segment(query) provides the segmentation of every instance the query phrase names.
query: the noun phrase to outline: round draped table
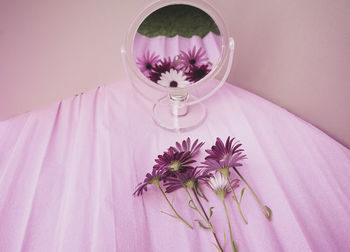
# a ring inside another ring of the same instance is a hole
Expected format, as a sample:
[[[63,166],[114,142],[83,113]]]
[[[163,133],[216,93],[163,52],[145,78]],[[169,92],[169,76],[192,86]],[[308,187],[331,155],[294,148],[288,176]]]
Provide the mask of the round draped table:
[[[272,103],[232,85],[227,84],[205,103],[209,116],[200,127],[185,133],[172,133],[157,127],[151,117],[151,104],[138,98],[128,81],[120,81],[112,85],[107,85],[0,123],[0,251],[215,251],[212,234],[198,227],[193,220],[197,218],[193,210],[188,207],[184,192],[180,190],[169,195],[180,213],[195,226],[195,230],[190,230],[180,222],[159,211],[171,212],[169,207],[158,192],[152,187],[141,197],[132,197],[135,187],[153,167],[155,158],[170,146],[189,137],[193,140],[197,138],[205,142],[199,157],[204,158],[204,149],[210,148],[217,138],[236,137],[242,144],[248,157],[240,169],[265,204],[273,210],[272,222],[266,220],[249,190],[244,195],[242,206],[248,225],[243,224],[231,198],[227,200],[235,240],[240,251],[350,251],[350,151],[316,128]],[[210,200],[206,207],[214,206],[213,222],[222,243],[224,231],[229,238],[222,205],[209,189],[205,189]],[[224,251],[231,251],[228,241]]]

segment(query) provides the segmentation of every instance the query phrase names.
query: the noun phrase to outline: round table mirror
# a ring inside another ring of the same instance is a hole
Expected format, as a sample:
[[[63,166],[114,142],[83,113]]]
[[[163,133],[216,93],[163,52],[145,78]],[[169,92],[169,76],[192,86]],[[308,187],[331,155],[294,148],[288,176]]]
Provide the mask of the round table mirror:
[[[194,96],[192,90],[201,89],[201,85],[213,79],[218,73],[228,58],[230,46],[230,42],[223,22],[221,17],[211,5],[204,1],[197,0],[187,1],[179,1],[166,0],[155,2],[140,13],[131,26],[126,41],[124,50],[126,66],[130,79],[138,90],[142,89],[140,85],[144,84],[166,94],[162,98],[156,101],[153,110],[153,119],[159,126],[171,130],[187,130],[197,126],[204,121],[206,114],[205,106],[199,102],[204,98]],[[145,96],[145,92],[141,91],[141,95]],[[138,82],[134,83],[136,78]]]

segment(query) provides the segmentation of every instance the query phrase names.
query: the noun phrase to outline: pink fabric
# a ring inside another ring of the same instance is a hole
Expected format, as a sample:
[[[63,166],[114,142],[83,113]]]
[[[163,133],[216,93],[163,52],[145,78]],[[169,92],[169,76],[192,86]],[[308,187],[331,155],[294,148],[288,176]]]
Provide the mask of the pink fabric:
[[[197,49],[201,47],[205,50],[207,56],[210,62],[214,64],[218,61],[221,51],[222,44],[221,37],[211,32],[204,37],[203,39],[198,36],[194,36],[190,38],[187,38],[179,36],[171,37],[159,36],[152,38],[147,37],[137,33],[134,40],[134,54],[135,60],[142,57],[147,49],[151,52],[155,52],[159,55],[161,59],[165,57],[169,57],[173,58],[179,54],[181,50],[187,52],[188,50],[192,50],[195,45]]]
[[[242,206],[249,224],[245,226],[230,198],[228,206],[233,226],[234,237],[240,251],[348,251],[350,247],[350,151],[317,129],[284,110],[248,92],[231,85],[226,85],[205,103],[208,109],[208,118],[202,126],[187,133],[171,133],[158,128],[151,119],[151,104],[139,99],[130,85],[125,81],[120,81],[46,107],[0,123],[0,251],[215,251],[211,234],[197,227],[192,231],[176,220],[161,213],[160,210],[171,211],[159,193],[152,188],[142,197],[133,198],[132,194],[136,185],[152,167],[154,158],[172,144],[189,136],[206,142],[204,148],[209,148],[217,137],[235,136],[241,141],[248,156],[241,171],[251,183],[263,200],[273,211],[272,223],[266,220],[249,192],[244,196]],[[223,240],[223,231],[228,232],[222,207],[213,194],[209,194],[211,202],[206,206],[215,206],[213,222],[219,233],[219,239]],[[186,219],[195,219],[195,213],[188,207],[183,192],[179,191],[174,194],[174,204]],[[225,250],[232,251],[227,243]]]

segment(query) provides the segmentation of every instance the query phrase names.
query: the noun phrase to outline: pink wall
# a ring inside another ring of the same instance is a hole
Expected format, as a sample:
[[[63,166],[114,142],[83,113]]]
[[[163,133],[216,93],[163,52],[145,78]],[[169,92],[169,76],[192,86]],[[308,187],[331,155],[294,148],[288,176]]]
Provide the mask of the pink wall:
[[[350,77],[349,69],[350,61],[350,0],[329,0],[261,1],[255,0],[239,1],[215,0],[215,5],[221,12],[227,23],[230,33],[235,37],[237,49],[234,68],[228,80],[233,83],[264,97],[278,104],[320,128],[349,147],[350,143]],[[5,0],[1,0],[0,8],[0,120],[22,113],[86,90],[124,78],[119,50],[127,27],[140,8],[150,1],[142,0],[119,1],[83,1]]]
[[[336,139],[350,147],[350,0],[325,0],[263,1],[249,0],[247,1],[235,1],[225,9],[225,1],[221,1],[219,6],[229,23],[229,31],[235,38],[237,45],[236,63],[229,79],[235,84],[260,95],[284,107],[293,113],[312,123]]]

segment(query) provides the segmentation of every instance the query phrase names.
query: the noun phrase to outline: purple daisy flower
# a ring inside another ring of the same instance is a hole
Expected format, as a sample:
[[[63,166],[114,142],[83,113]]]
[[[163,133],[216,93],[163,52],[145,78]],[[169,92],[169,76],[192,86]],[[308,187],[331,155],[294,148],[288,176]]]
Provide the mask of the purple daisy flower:
[[[180,51],[180,54],[178,58],[179,63],[179,67],[181,67],[181,69],[186,70],[190,68],[191,67],[197,66],[197,67],[208,63],[208,57],[206,57],[206,53],[205,50],[200,47],[197,51],[195,45],[192,50],[190,48],[187,52],[187,53],[183,51]]]
[[[148,74],[153,68],[159,60],[159,56],[154,53],[155,52],[151,53],[150,52],[148,49],[141,58],[137,58],[136,62],[139,67],[140,71],[145,74]]]
[[[161,78],[161,76],[163,73],[170,72],[171,69],[178,70],[179,70],[178,68],[177,61],[174,59],[176,58],[172,59],[169,57],[161,60],[156,63],[150,72],[149,77],[153,82],[157,83]]]
[[[165,183],[164,185],[166,188],[166,193],[170,193],[181,188],[184,186],[188,187],[193,189],[196,185],[202,181],[204,182],[205,181],[211,177],[211,175],[206,173],[204,173],[196,168],[192,168],[194,169],[188,169],[186,172],[182,173],[177,173],[177,177],[169,177]]]
[[[156,186],[159,186],[159,182],[162,180],[163,170],[161,169],[153,168],[152,173],[148,173],[147,172],[146,177],[143,182],[139,183],[136,187],[136,189],[134,193],[133,192],[134,197],[136,195],[138,196],[143,194],[143,191],[147,191],[147,186],[150,184],[152,184]]]
[[[164,175],[165,177],[170,174],[168,173],[175,172],[184,172],[188,169],[192,169],[194,168],[190,165],[196,161],[192,159],[191,160],[191,156],[190,152],[178,152],[174,150],[169,148],[168,151],[163,153],[163,155],[159,155],[157,160],[155,160],[156,164],[153,168],[165,170],[169,171]]]
[[[243,165],[239,162],[247,157],[242,152],[238,152],[232,155],[226,155],[225,159],[221,160],[214,159],[210,158],[206,159],[202,164],[205,165],[200,167],[205,169],[207,173],[214,171],[222,171],[229,168],[234,167],[242,166]]]
[[[213,145],[211,149],[204,150],[209,154],[205,159],[214,159],[218,161],[225,159],[228,156],[239,154],[244,156],[245,159],[246,155],[241,154],[244,150],[241,148],[242,144],[239,144],[238,141],[235,143],[232,142],[236,139],[228,137],[225,144],[223,142],[220,138],[217,138],[215,145]]]
[[[195,140],[191,146],[191,141],[189,137],[187,139],[182,141],[182,144],[178,142],[176,142],[175,147],[171,147],[168,149],[173,149],[173,151],[184,152],[190,152],[190,155],[193,157],[198,153],[200,149],[204,144],[204,142],[197,143],[200,141],[197,139]]]
[[[214,146],[212,146],[211,150],[205,150],[209,155],[205,159],[204,166],[200,167],[205,169],[206,172],[217,171],[221,172],[226,178],[229,178],[230,174],[229,168],[233,168],[234,171],[247,186],[252,193],[259,205],[267,219],[271,221],[272,211],[267,205],[263,206],[263,205],[257,195],[247,181],[237,169],[238,166],[243,166],[240,162],[241,160],[246,159],[246,155],[242,152],[245,151],[239,147],[243,146],[237,142],[233,144],[234,138],[230,139],[228,136],[225,145],[219,137]],[[235,195],[233,197],[237,204],[241,214],[243,220],[247,225],[247,222],[244,217],[241,211],[240,203]]]
[[[192,66],[188,69],[190,70],[184,73],[188,77],[185,79],[191,82],[196,82],[202,79],[203,78],[211,71],[208,65],[202,65],[198,67],[196,66]]]

